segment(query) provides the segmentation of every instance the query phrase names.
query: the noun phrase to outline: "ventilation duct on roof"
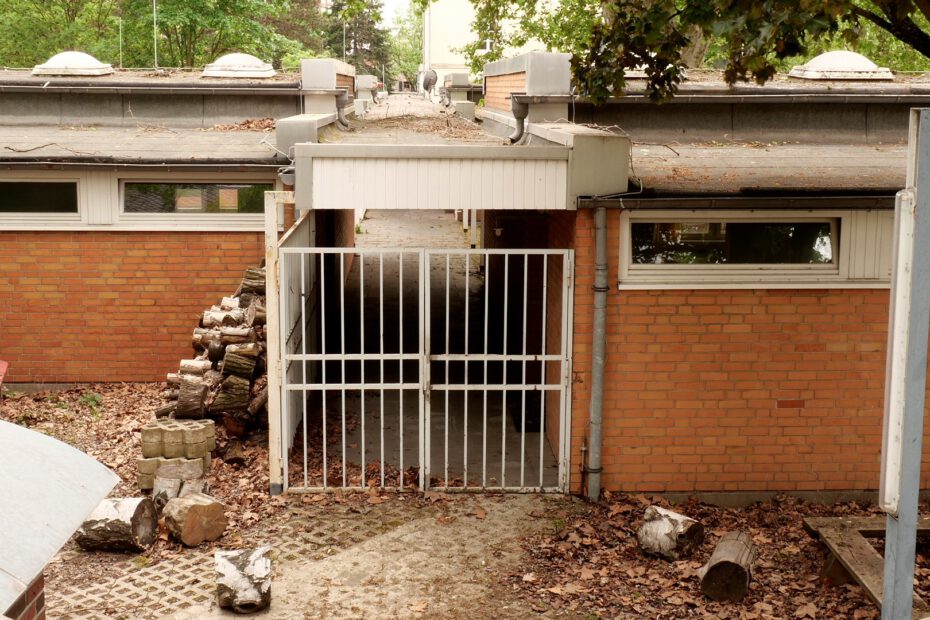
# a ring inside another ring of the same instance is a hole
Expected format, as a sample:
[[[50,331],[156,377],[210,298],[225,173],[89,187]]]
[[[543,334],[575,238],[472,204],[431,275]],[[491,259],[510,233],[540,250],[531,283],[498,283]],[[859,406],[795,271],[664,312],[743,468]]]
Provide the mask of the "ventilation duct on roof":
[[[270,64],[264,62],[252,55],[243,53],[232,53],[223,56],[205,67],[201,77],[257,78],[267,78],[275,76],[276,72]]]
[[[889,68],[881,68],[864,56],[854,52],[842,50],[838,50],[824,53],[814,58],[803,65],[795,66],[789,73],[789,77],[813,80],[891,80],[895,78]]]
[[[32,75],[53,76],[98,76],[111,74],[115,71],[110,64],[103,64],[91,55],[76,51],[66,51],[53,56],[46,63],[33,67]]]

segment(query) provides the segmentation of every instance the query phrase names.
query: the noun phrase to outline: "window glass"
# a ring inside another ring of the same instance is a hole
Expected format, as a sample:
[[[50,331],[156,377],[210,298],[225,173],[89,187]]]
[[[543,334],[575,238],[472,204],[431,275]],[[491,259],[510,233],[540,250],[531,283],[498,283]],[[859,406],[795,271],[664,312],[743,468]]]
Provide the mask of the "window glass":
[[[695,221],[664,223],[634,222],[631,226],[633,264],[709,265],[724,264],[830,264],[834,262],[833,225],[831,221],[809,222],[751,222]]]
[[[0,213],[27,213],[31,214],[54,213],[78,213],[77,190],[77,182],[38,182],[2,181],[0,185]]]
[[[124,183],[124,212],[129,213],[159,214],[164,213],[262,213],[264,209],[264,192],[273,190],[272,184],[231,183],[217,184],[189,183],[133,183]]]

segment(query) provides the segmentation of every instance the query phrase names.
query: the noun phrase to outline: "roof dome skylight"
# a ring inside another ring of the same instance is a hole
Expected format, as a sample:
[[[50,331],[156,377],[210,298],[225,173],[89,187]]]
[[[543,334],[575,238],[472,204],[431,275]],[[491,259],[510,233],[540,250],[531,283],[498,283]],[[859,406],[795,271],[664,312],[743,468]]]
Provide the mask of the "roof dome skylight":
[[[99,76],[113,73],[115,69],[109,64],[103,64],[91,55],[77,51],[66,51],[53,56],[46,63],[33,67],[32,75],[61,76]]]
[[[789,77],[814,80],[891,80],[895,77],[888,68],[881,68],[864,56],[854,52],[842,50],[837,50],[824,53],[810,60],[806,64],[794,67],[789,73]]]
[[[250,54],[240,53],[232,53],[223,56],[205,67],[202,76],[207,77],[257,78],[265,78],[272,77],[277,74],[271,65]]]

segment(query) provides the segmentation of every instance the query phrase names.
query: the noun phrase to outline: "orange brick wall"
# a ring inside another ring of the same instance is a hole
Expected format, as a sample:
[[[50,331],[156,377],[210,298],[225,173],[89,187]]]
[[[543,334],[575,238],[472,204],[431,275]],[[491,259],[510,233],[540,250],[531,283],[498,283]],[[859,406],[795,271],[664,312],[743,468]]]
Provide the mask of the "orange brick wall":
[[[44,575],[41,574],[33,580],[26,591],[22,593],[12,605],[2,615],[12,620],[45,620],[46,616],[46,606],[44,588]]]
[[[263,234],[255,232],[0,232],[0,358],[11,362],[6,382],[162,381],[166,373],[177,369],[178,361],[191,355],[190,337],[203,310],[234,292],[246,267],[259,264],[263,256]]]
[[[602,486],[611,490],[664,492],[865,490],[878,488],[882,417],[888,290],[711,290],[617,291],[616,286],[619,244],[619,212],[609,212],[609,261],[608,328]],[[577,214],[573,367],[572,489],[581,491],[580,445],[587,432],[590,389],[594,255],[593,212],[582,210]],[[924,458],[924,481],[930,474],[930,458]]]
[[[507,112],[511,111],[511,104],[510,97],[511,93],[521,93],[525,91],[525,85],[526,75],[524,71],[519,73],[505,74],[485,77],[485,93],[484,98],[486,107]]]

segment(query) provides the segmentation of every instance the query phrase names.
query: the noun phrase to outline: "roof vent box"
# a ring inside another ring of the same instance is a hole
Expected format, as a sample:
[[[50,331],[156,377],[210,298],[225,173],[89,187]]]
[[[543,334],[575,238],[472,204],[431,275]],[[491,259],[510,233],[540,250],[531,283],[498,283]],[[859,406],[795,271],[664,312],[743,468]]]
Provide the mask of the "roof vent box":
[[[250,54],[240,53],[231,53],[221,57],[212,63],[205,66],[202,77],[252,78],[269,78],[275,76],[276,72],[271,65]]]
[[[114,73],[113,67],[109,64],[102,63],[92,56],[83,52],[75,51],[65,51],[51,57],[46,63],[35,66],[32,71],[32,75],[49,76],[100,76]]]
[[[812,80],[893,80],[895,75],[887,68],[881,68],[864,56],[854,52],[841,50],[823,53],[803,65],[795,66],[789,73],[789,77]]]

